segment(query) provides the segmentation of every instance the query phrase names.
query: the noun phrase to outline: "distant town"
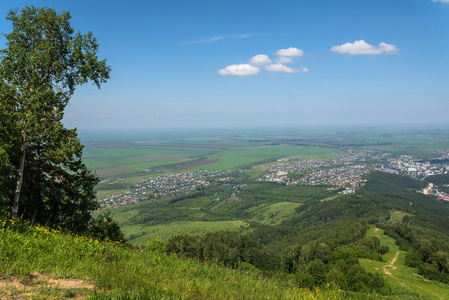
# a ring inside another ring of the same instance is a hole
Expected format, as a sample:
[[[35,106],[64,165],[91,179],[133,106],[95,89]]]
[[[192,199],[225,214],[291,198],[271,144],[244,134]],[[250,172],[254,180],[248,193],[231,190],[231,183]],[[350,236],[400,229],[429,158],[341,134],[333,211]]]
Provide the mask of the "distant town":
[[[336,158],[322,161],[318,160],[291,161],[284,159],[280,159],[275,163],[254,165],[253,168],[266,169],[265,174],[258,179],[258,181],[276,182],[288,185],[326,185],[342,194],[353,193],[366,182],[365,175],[374,171],[379,171],[403,175],[422,180],[430,175],[445,174],[449,173],[449,152],[441,151],[436,158],[428,160],[417,159],[409,155],[402,155],[398,157],[376,150],[355,150],[349,149],[342,152],[329,153]],[[220,171],[203,170],[191,172],[168,174],[164,176],[158,176],[150,180],[142,181],[135,185],[130,187],[126,192],[98,199],[101,209],[120,206],[126,204],[134,203],[151,198],[173,197],[178,195],[192,193],[214,184],[225,184],[232,179],[231,175],[238,170],[231,169]],[[432,183],[420,192],[425,194],[434,195],[441,200],[449,201],[449,194],[439,191]],[[240,173],[246,170],[239,170]]]

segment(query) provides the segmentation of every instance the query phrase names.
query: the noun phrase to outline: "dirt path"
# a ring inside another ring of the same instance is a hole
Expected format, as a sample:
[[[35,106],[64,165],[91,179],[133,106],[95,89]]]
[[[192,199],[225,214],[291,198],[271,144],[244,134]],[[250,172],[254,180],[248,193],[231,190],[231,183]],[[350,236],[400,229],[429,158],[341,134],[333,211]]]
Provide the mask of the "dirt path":
[[[395,270],[398,268],[395,266],[394,265],[397,260],[398,256],[400,252],[398,251],[394,257],[388,265],[384,265],[383,269],[384,273],[392,277],[393,278],[400,284],[404,287],[410,290],[412,290],[411,288],[402,282],[397,278],[394,276],[393,276],[391,272],[387,271],[387,268],[392,268],[390,269]],[[443,299],[443,298],[439,295],[430,290],[420,287],[418,288],[426,291],[432,294],[438,298]]]
[[[394,264],[396,261],[400,252],[398,251],[390,263],[391,264],[385,265],[384,265],[383,269],[385,274],[390,275],[388,276],[392,276],[392,274],[386,270],[387,268],[387,267],[392,269],[394,270],[397,268],[394,265]]]
[[[386,265],[384,265],[383,269],[384,273],[390,276],[396,280],[400,284],[404,287],[410,290],[411,290],[411,288],[407,286],[407,285],[400,281],[394,276],[393,276],[391,272],[387,271],[387,268],[389,268],[393,270],[395,270],[397,269],[395,265],[394,265],[397,260],[397,259],[399,255],[400,251],[398,251],[395,255],[393,259],[391,260],[390,264]]]
[[[396,282],[394,283],[403,287],[408,290],[412,291],[421,295],[425,294],[426,296],[435,297],[435,299],[447,299],[447,295],[446,290],[442,293],[439,291],[432,290],[430,282],[427,284],[423,284],[423,278],[417,274],[410,270],[405,266],[403,261],[398,262],[400,251],[397,251],[391,261],[386,263],[383,267],[383,272],[390,278]],[[376,234],[380,238],[383,233],[379,234],[379,228],[374,228],[373,230]],[[413,274],[416,278],[405,277],[404,274],[409,274]],[[405,252],[402,252],[402,255],[405,255]],[[380,269],[374,268],[378,271]],[[407,284],[403,283],[407,281]],[[393,270],[398,270],[394,272]]]
[[[57,279],[38,273],[32,273],[29,280],[26,282],[20,282],[16,277],[0,277],[0,300],[15,299],[30,299],[35,296],[39,298],[47,296],[44,292],[54,290],[59,292],[52,292],[58,294],[63,298],[85,298],[78,290],[89,289],[87,290],[92,290],[94,286],[82,280],[76,279]],[[65,290],[70,290],[66,293],[64,293]]]

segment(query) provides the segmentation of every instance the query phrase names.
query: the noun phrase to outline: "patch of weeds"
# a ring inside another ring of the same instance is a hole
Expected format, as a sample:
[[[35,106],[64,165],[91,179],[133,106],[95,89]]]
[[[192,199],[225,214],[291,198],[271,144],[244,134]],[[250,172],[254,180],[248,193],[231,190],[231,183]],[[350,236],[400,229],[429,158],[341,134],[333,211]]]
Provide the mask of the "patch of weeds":
[[[64,289],[63,297],[66,298],[75,298],[77,296],[77,292],[72,289],[66,289],[65,291]]]

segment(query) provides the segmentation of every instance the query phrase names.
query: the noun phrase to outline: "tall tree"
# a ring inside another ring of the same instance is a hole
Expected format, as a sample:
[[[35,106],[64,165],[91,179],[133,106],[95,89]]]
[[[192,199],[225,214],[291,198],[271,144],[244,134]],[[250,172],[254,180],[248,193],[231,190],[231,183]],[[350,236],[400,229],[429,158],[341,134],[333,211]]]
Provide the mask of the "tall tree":
[[[11,143],[0,146],[0,159],[9,160],[9,167],[5,167],[4,178],[14,178],[12,213],[14,217],[24,215],[31,219],[73,227],[91,210],[95,208],[93,188],[97,180],[95,176],[87,170],[81,159],[82,148],[75,129],[71,130],[64,128],[61,122],[66,107],[77,86],[91,82],[99,88],[109,77],[110,69],[105,60],[99,60],[97,56],[98,43],[91,32],[83,35],[79,32],[75,33],[69,22],[71,17],[69,12],[58,13],[52,8],[38,8],[25,6],[20,12],[18,9],[10,10],[5,19],[12,21],[12,32],[4,35],[7,39],[6,48],[0,51],[0,110],[3,134],[11,139]]]

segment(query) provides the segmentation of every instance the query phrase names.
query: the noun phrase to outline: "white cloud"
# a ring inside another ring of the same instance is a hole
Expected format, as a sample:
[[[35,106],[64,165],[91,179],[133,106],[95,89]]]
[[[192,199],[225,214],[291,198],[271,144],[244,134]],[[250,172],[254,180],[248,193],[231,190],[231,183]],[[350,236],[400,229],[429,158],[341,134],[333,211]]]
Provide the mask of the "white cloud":
[[[245,39],[252,36],[251,35],[251,34],[246,33],[244,34],[224,35],[216,36],[205,39],[192,41],[185,42],[184,45],[198,44],[211,43],[216,42],[227,39]]]
[[[270,58],[266,55],[262,54],[260,54],[251,58],[250,63],[251,65],[256,66],[261,66],[270,64],[272,62]]]
[[[288,63],[292,62],[293,60],[293,58],[292,57],[282,56],[280,57],[275,60],[276,62],[281,64]]]
[[[439,2],[449,4],[449,0],[431,0],[435,3],[435,2]]]
[[[271,72],[276,72],[293,73],[297,73],[301,71],[299,70],[291,68],[290,68],[282,64],[278,63],[274,64],[272,64],[265,67],[265,69]]]
[[[377,46],[371,45],[367,43],[363,40],[360,40],[353,43],[346,43],[342,45],[332,47],[330,51],[352,55],[367,55],[390,54],[394,54],[398,52],[398,50],[395,45],[386,44],[382,42]]]
[[[308,72],[308,69],[304,67],[297,69],[288,67],[284,64],[293,62],[296,57],[302,56],[304,52],[297,48],[291,47],[287,49],[280,49],[275,53],[278,57],[274,59],[275,63],[265,54],[259,54],[254,56],[250,59],[248,64],[238,64],[230,65],[225,68],[218,71],[219,75],[227,75],[246,76],[255,75],[259,73],[263,68],[269,72],[295,73],[304,72]]]
[[[225,68],[218,71],[219,75],[229,75],[244,76],[248,76],[258,74],[260,71],[260,69],[256,67],[249,64],[239,64],[237,65],[230,65]]]
[[[281,49],[275,53],[279,56],[294,57],[298,57],[302,56],[304,52],[297,48],[291,47],[287,49]]]

